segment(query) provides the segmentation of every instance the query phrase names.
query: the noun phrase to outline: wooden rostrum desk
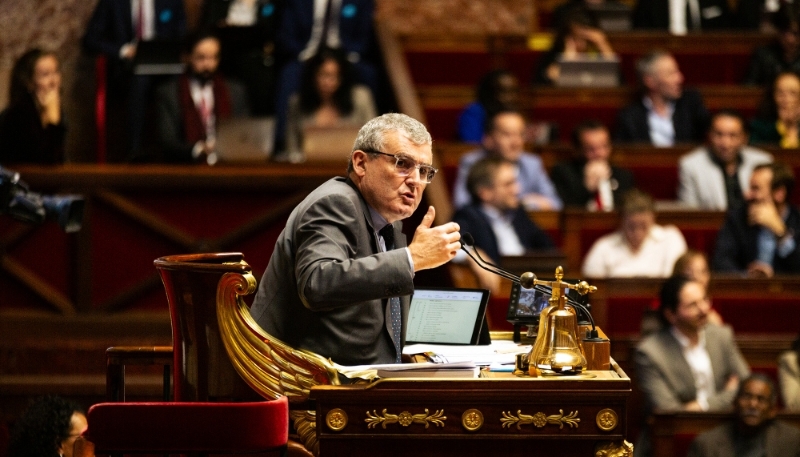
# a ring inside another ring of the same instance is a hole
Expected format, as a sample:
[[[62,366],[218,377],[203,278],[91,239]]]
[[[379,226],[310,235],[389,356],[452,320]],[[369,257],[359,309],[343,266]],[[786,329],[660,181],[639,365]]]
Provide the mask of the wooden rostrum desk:
[[[489,377],[476,379],[412,378],[382,379],[370,384],[350,386],[317,386],[311,389],[310,398],[316,402],[317,432],[321,456],[387,456],[500,455],[504,456],[557,455],[566,456],[625,455],[628,399],[631,392],[631,380],[612,359],[610,371],[588,371],[589,376],[555,377],[517,377],[510,373],[489,373]],[[612,452],[596,454],[597,450],[606,447]]]

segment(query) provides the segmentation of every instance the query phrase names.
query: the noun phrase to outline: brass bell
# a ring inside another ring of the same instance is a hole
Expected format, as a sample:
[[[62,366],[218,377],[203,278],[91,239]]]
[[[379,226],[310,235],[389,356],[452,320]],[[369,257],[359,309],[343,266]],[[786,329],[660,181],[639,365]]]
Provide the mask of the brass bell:
[[[539,284],[551,287],[552,292],[549,305],[540,315],[540,322],[536,341],[529,357],[529,364],[545,373],[568,374],[582,373],[586,368],[587,363],[578,334],[577,314],[573,308],[565,306],[564,288],[572,288],[582,294],[593,292],[597,289],[583,282],[573,285],[563,282],[563,267],[558,267],[555,273],[556,281],[541,281],[537,279],[532,280],[532,284]]]
[[[539,352],[535,354],[533,362],[537,368],[545,372],[564,373],[562,374],[583,372],[588,365],[577,337],[578,333],[577,317],[575,311],[569,307],[561,309],[555,309],[548,313],[546,320],[540,324],[540,337],[542,341]]]

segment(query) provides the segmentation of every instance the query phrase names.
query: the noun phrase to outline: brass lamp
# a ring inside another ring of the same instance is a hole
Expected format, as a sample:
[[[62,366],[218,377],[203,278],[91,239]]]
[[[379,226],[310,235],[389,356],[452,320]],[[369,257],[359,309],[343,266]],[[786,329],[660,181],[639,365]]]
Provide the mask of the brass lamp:
[[[566,299],[563,291],[568,288],[575,290],[582,295],[597,291],[596,287],[590,285],[584,281],[574,284],[570,284],[563,281],[563,269],[560,265],[555,272],[555,281],[540,281],[531,273],[524,273],[520,279],[521,286],[528,288],[538,285],[550,287],[552,291],[550,301],[550,305],[541,312],[538,333],[535,344],[529,356],[529,365],[545,373],[564,374],[574,374],[583,372],[586,368],[587,364],[580,338],[578,336],[578,327],[576,311],[571,307],[565,307]]]

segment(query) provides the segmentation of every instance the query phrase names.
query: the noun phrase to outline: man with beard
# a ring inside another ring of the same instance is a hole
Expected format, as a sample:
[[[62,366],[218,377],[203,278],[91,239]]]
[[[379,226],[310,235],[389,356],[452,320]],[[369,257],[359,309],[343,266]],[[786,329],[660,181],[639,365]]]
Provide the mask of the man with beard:
[[[158,88],[157,95],[157,123],[159,143],[166,161],[176,163],[206,163],[212,166],[217,160],[215,149],[216,126],[219,122],[234,115],[242,115],[247,111],[242,107],[243,91],[240,87],[227,82],[217,73],[220,57],[220,41],[212,34],[197,34],[190,38],[187,48],[188,60],[186,73]]]
[[[432,165],[432,138],[422,124],[406,115],[391,113],[372,119],[360,129],[351,152],[346,177],[333,178],[312,191],[293,211],[278,239],[250,311],[251,315],[266,332],[296,349],[310,350],[339,364],[356,365],[400,362],[408,316],[409,296],[413,293],[415,272],[440,266],[453,258],[460,247],[459,225],[451,222],[432,228],[435,210],[430,206],[408,245],[402,230],[402,220],[412,215],[420,203],[423,192],[438,171]]]
[[[800,430],[780,420],[774,420],[777,410],[777,393],[773,382],[763,374],[753,374],[742,383],[734,403],[736,414],[736,419],[699,435],[692,444],[688,456],[693,457],[741,457],[752,456],[775,457],[800,457]]]
[[[673,276],[666,281],[661,289],[659,313],[663,326],[661,330],[643,339],[637,348],[634,358],[639,386],[645,398],[645,413],[649,415],[656,411],[723,411],[731,407],[741,379],[748,377],[750,370],[736,344],[731,327],[708,324],[710,304],[704,285],[682,276]],[[650,430],[644,428],[636,445],[637,455],[651,456]]]
[[[747,204],[730,210],[718,235],[714,254],[712,260],[712,270],[719,272],[746,272],[749,276],[760,277],[771,277],[775,274],[792,274],[800,272],[800,213],[789,201],[794,185],[794,173],[786,164],[776,163],[757,165],[751,173]]]
[[[670,147],[677,143],[694,142],[700,143],[707,129],[709,114],[698,91],[683,88],[684,78],[674,57],[665,51],[654,51],[637,61],[637,71],[643,91],[642,97],[620,111],[617,120],[617,129],[615,141],[649,143],[658,147]]]
[[[745,122],[739,114],[728,110],[722,110],[713,115],[708,133],[707,145],[702,146],[681,157],[679,164],[679,184],[677,192],[679,201],[690,207],[710,211],[719,211],[734,208],[742,204],[752,171],[757,165],[772,162],[772,155],[764,151],[747,145],[748,135]]]

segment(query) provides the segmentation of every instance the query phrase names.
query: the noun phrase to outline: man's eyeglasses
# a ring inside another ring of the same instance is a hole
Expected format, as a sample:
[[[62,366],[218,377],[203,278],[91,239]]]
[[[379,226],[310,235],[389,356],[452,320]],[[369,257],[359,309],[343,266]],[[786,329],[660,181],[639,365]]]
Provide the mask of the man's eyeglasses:
[[[423,164],[419,164],[413,159],[404,155],[390,154],[375,150],[364,150],[364,152],[392,157],[395,159],[395,168],[398,174],[405,177],[410,175],[415,169],[419,169],[420,180],[426,183],[430,183],[436,174],[438,170],[430,165]]]

